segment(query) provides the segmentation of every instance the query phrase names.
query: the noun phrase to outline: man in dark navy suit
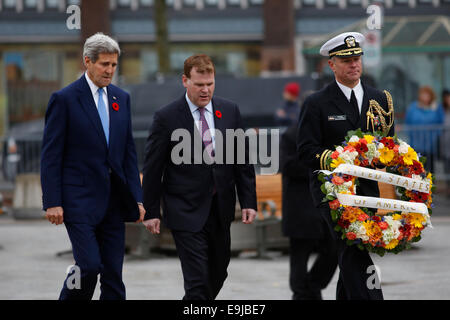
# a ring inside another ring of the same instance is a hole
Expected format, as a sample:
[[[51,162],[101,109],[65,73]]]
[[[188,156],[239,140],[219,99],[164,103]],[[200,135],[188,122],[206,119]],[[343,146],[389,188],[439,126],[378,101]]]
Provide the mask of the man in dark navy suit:
[[[321,184],[313,171],[320,169],[331,170],[327,165],[327,161],[336,145],[341,145],[348,131],[360,128],[363,132],[383,129],[376,125],[375,127],[367,126],[367,113],[369,109],[369,101],[373,99],[378,102],[385,112],[388,112],[388,99],[384,93],[363,83],[360,79],[362,72],[362,45],[365,36],[356,32],[348,32],[339,35],[326,42],[320,49],[320,54],[329,58],[328,63],[335,76],[335,80],[323,89],[311,95],[305,100],[300,113],[297,137],[297,150],[301,162],[310,168],[310,187],[313,200],[316,206],[320,208],[321,212],[336,240],[340,273],[337,288],[337,299],[368,299],[379,300],[383,299],[381,287],[368,287],[369,277],[373,277],[372,267],[373,262],[368,252],[359,250],[356,246],[348,246],[334,230],[334,224],[331,220],[329,207],[327,203],[320,203],[324,196],[320,188]],[[357,191],[359,195],[378,197],[379,193],[377,182],[361,179]],[[387,129],[387,136],[394,136],[394,125]]]
[[[198,299],[203,300],[215,299],[227,276],[227,269],[230,259],[230,226],[235,216],[236,188],[242,210],[242,222],[251,224],[256,215],[256,196],[254,167],[248,162],[248,145],[244,143],[246,150],[238,150],[246,153],[240,155],[235,152],[231,162],[221,163],[217,160],[223,151],[223,159],[228,159],[230,142],[225,139],[227,130],[235,132],[243,128],[239,109],[235,103],[213,95],[215,84],[215,69],[212,61],[207,55],[194,55],[185,60],[182,79],[186,92],[183,96],[157,111],[154,116],[146,146],[146,151],[143,174],[144,205],[147,211],[144,224],[153,233],[160,233],[160,198],[162,197],[163,218],[166,226],[172,231],[184,276],[185,299],[190,300]],[[179,143],[177,139],[172,139],[172,134],[177,130],[187,133],[189,137],[187,154],[182,155],[188,160],[184,162],[174,161],[179,152],[175,152]],[[216,135],[221,134],[226,148],[222,149]],[[240,156],[245,156],[243,163],[235,161]],[[198,142],[200,146],[198,154],[194,145]],[[201,161],[194,161],[198,155]],[[234,149],[237,144],[234,138]]]
[[[101,33],[97,33],[86,40],[83,54],[86,71],[81,78],[51,96],[46,113],[41,160],[41,182],[43,194],[43,208],[46,212],[46,218],[52,223],[57,225],[64,222],[71,242],[75,261],[81,275],[80,288],[75,287],[66,279],[60,295],[60,300],[83,299],[91,299],[97,282],[97,277],[100,273],[101,292],[100,299],[126,299],[125,288],[122,278],[122,272],[125,244],[125,222],[142,222],[145,214],[142,202],[142,193],[132,132],[130,110],[130,97],[126,92],[111,84],[112,79],[117,66],[120,49],[116,41]]]

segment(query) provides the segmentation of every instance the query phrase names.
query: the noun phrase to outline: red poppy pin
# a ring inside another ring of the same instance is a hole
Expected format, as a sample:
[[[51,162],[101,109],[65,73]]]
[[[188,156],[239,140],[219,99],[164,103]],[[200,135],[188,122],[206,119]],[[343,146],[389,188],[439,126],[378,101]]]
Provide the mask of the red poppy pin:
[[[221,118],[222,117],[222,113],[218,110],[216,110],[215,113],[216,117]]]
[[[120,110],[119,109],[119,104],[115,102],[113,103],[112,104],[112,108],[116,111]]]

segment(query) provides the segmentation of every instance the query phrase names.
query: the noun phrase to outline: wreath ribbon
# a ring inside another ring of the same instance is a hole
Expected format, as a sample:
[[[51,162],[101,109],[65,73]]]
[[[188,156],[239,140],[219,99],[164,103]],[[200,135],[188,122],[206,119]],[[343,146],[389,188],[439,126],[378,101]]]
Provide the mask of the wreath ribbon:
[[[328,175],[338,173],[345,174],[384,183],[402,187],[406,188],[408,190],[413,190],[428,193],[430,192],[430,183],[426,181],[419,180],[377,170],[354,165],[350,164],[340,164],[336,169],[332,171],[324,170],[318,170]]]

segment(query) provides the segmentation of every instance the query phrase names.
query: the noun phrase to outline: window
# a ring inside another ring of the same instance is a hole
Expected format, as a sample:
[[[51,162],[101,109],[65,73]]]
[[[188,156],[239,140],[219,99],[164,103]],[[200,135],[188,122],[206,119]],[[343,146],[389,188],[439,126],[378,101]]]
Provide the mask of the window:
[[[140,0],[140,5],[146,7],[153,6],[154,2],[153,0]]]
[[[196,0],[183,0],[184,7],[185,6],[190,7],[195,6]]]
[[[46,0],[46,7],[49,8],[57,8],[59,4],[59,1],[57,0]]]
[[[205,5],[210,6],[217,6],[218,4],[218,0],[205,0],[204,3],[205,1]]]
[[[7,8],[15,8],[16,6],[16,1],[14,0],[4,0],[4,7]]]
[[[25,0],[24,3],[25,8],[36,8],[37,4],[37,0]]]
[[[314,6],[316,5],[316,1],[314,0],[302,0],[302,5],[307,6]]]
[[[68,0],[67,3],[67,5],[80,5],[80,0]]]
[[[339,1],[340,0],[325,0],[325,4],[329,6],[337,6]]]
[[[131,0],[118,0],[117,3],[119,7],[130,7],[131,5]]]
[[[360,6],[361,4],[361,0],[347,0],[348,4],[352,6]]]
[[[264,1],[265,0],[250,0],[250,2],[249,0],[250,4],[255,5],[262,5]]]
[[[241,2],[240,0],[227,0],[227,4],[231,6],[240,6]]]

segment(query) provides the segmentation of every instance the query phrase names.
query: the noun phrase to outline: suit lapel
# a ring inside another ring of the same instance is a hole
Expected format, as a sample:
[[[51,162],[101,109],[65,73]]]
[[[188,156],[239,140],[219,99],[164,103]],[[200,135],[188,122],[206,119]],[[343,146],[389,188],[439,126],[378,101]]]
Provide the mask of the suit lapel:
[[[358,116],[354,114],[353,110],[351,110],[349,101],[347,99],[335,81],[334,80],[330,87],[331,92],[330,96],[332,99],[333,104],[342,112],[347,115],[347,119],[354,127],[358,127],[359,118]]]
[[[361,111],[361,130],[364,132],[369,131],[367,127],[367,114],[369,107],[369,92],[367,87],[361,82],[364,91],[363,100]]]
[[[224,138],[225,139],[226,134],[225,130],[226,130],[224,121],[223,114],[222,115],[223,110],[221,110],[221,106],[216,104],[214,97],[212,100],[212,104],[213,108],[212,107],[213,112],[213,116],[215,129],[219,130]],[[220,113],[220,117],[216,115],[219,113]]]
[[[120,125],[120,117],[119,119],[120,106],[119,102],[117,99],[112,86],[110,84],[107,88],[108,102],[109,120],[110,118],[109,131],[109,147],[110,151],[112,146],[116,140],[117,133],[118,131],[118,125]],[[119,104],[119,109],[115,111],[112,107],[113,102]]]
[[[96,105],[90,89],[84,74],[79,80],[80,84],[78,88],[79,93],[79,98],[81,106],[84,111],[93,125],[96,131],[100,136],[106,147],[106,139]]]

